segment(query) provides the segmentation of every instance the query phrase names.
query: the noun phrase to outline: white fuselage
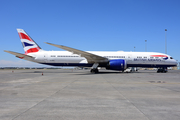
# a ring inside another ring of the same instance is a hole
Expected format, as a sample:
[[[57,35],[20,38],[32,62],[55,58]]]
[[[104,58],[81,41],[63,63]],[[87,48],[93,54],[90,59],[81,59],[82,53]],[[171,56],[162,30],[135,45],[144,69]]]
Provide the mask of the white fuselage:
[[[100,56],[107,58],[110,60],[115,59],[123,59],[126,61],[127,67],[167,67],[176,66],[177,64],[177,62],[170,56],[166,54],[154,52],[120,52],[122,51],[114,52],[103,52],[87,51],[87,52]],[[29,59],[28,60],[39,63],[44,64],[55,66],[78,66],[91,67],[92,65],[92,63],[88,63],[87,59],[85,57],[81,57],[81,55],[74,54],[70,52],[66,51],[38,51],[40,52],[26,54],[32,56],[35,58]],[[166,58],[165,58],[161,56],[166,56]],[[104,66],[98,66],[101,67],[106,67]],[[156,57],[158,56],[160,56],[161,57]],[[155,57],[153,57],[154,55]]]

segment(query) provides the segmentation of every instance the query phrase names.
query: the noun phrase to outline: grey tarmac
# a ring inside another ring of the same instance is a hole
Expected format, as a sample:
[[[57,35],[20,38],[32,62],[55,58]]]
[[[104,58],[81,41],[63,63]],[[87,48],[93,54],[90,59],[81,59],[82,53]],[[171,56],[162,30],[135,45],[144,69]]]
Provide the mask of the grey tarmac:
[[[60,69],[56,70],[46,70],[48,69],[37,70],[31,69],[33,70],[0,70],[0,119],[3,120],[102,120],[173,120],[180,120],[180,70],[171,70],[167,73],[156,73],[156,71],[145,70],[132,73],[124,73],[113,71],[100,70],[100,73],[96,74],[92,74],[87,70],[64,70]]]

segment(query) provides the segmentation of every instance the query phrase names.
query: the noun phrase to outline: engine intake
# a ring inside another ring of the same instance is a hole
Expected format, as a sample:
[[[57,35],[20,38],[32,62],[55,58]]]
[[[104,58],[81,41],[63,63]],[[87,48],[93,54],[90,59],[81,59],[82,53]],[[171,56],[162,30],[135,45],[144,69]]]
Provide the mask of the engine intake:
[[[108,65],[107,65],[106,69],[113,70],[117,70],[124,71],[127,67],[126,61],[122,59],[116,59],[114,60],[110,60]]]

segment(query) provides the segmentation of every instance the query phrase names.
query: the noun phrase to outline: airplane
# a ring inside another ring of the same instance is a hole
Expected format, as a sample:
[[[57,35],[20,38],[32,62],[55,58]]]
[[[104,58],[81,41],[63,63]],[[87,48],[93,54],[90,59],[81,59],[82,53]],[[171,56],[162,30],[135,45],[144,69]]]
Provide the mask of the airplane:
[[[119,51],[115,52],[101,51],[84,51],[65,46],[61,45],[54,44],[46,42],[44,43],[63,49],[67,51],[46,51],[42,49],[41,48],[23,29],[17,29],[18,33],[24,49],[25,53],[26,54],[23,54],[11,51],[3,50],[6,52],[12,54],[21,59],[22,59],[42,64],[54,66],[66,66],[87,67],[91,67],[91,73],[98,73],[99,71],[98,67],[103,67],[109,70],[123,71],[130,67],[134,67],[153,68],[158,68],[157,72],[159,73],[159,72],[163,73],[167,72],[167,67],[170,67],[177,66],[177,63],[175,59],[174,59],[170,56],[166,54],[155,52],[127,52]]]

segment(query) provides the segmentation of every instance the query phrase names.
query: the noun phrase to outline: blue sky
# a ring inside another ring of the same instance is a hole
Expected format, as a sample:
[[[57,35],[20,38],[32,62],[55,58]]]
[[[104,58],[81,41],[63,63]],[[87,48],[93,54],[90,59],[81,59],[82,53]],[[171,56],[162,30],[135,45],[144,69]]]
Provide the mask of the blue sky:
[[[63,45],[86,51],[134,51],[134,46],[136,51],[145,51],[145,40],[147,40],[147,52],[158,52],[165,53],[165,29],[167,29],[167,54],[173,56],[176,60],[180,61],[180,6],[180,0],[0,0],[0,42],[1,40],[0,49],[0,66],[37,66],[39,65],[30,62],[26,62],[17,58],[10,54],[4,52],[3,50],[7,50],[24,53],[19,37],[16,30],[18,28],[22,28],[37,42],[42,49],[47,50],[62,50],[60,49],[46,44],[43,42],[48,42]]]

